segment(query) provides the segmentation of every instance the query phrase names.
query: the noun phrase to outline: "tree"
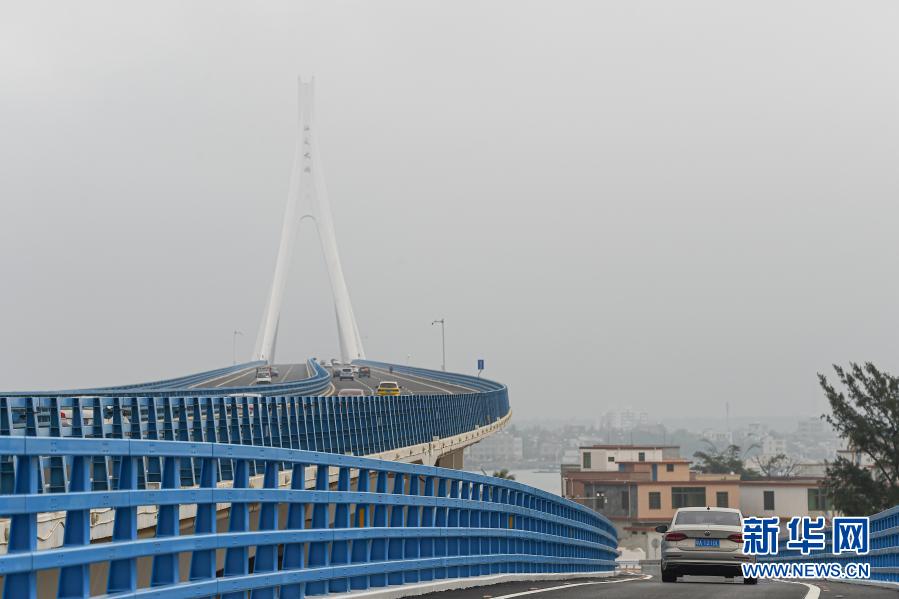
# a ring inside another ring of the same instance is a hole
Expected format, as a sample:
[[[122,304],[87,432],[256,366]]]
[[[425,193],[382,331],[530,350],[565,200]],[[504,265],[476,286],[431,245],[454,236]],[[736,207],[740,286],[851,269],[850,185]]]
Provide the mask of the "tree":
[[[492,476],[502,479],[515,481],[515,475],[511,473],[508,469],[504,468],[500,470],[493,472]]]
[[[720,452],[712,442],[705,441],[708,446],[708,451],[696,451],[693,456],[698,460],[695,465],[702,473],[725,474],[739,474],[743,478],[749,478],[753,476],[752,472],[746,469],[744,461],[745,454],[739,446],[732,444]],[[747,451],[757,447],[753,444]]]
[[[793,475],[797,469],[798,465],[794,460],[781,453],[763,460],[760,456],[756,456],[753,460],[757,469],[765,477],[788,477]]]
[[[899,378],[877,369],[872,363],[858,364],[850,363],[848,371],[834,364],[834,369],[844,390],[835,388],[823,374],[818,374],[819,382],[830,404],[832,413],[822,416],[847,443],[849,449],[861,459],[849,460],[842,456],[828,466],[824,488],[833,500],[835,509],[849,515],[870,515],[899,504]],[[870,461],[870,467],[863,462],[863,457]]]

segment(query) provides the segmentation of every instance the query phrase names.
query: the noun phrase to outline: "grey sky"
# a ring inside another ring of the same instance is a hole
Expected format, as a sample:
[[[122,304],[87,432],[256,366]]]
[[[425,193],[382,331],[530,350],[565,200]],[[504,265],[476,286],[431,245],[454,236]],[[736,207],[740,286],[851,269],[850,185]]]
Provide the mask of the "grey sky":
[[[133,382],[230,364],[232,329],[241,328],[240,356],[248,359],[270,284],[294,144],[297,74],[316,75],[319,136],[346,276],[369,357],[438,367],[439,333],[429,321],[446,316],[449,369],[471,372],[477,357],[487,358],[489,376],[510,384],[515,414],[530,417],[583,415],[628,405],[663,415],[717,414],[729,400],[733,415],[818,413],[825,408],[814,375],[836,361],[871,360],[894,372],[899,343],[897,259],[899,202],[899,36],[894,35],[899,9],[895,2],[515,2],[326,2],[6,3],[0,18],[0,388],[46,388]],[[279,361],[337,355],[333,310],[317,240],[303,228],[279,337]]]

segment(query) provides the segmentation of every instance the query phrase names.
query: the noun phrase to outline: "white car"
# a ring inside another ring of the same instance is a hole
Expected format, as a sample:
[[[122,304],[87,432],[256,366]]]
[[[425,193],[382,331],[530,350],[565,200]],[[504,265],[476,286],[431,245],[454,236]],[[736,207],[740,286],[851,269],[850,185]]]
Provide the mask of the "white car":
[[[271,367],[267,366],[263,366],[256,369],[255,384],[272,384],[272,376]]]
[[[337,372],[337,376],[338,380],[354,380],[354,375],[353,371],[351,367],[341,367]]]
[[[366,395],[362,389],[353,388],[347,388],[339,391],[337,395],[339,397],[362,397]]]
[[[723,576],[730,578],[742,576],[741,564],[754,562],[755,556],[743,554],[742,515],[738,509],[703,507],[679,508],[673,518],[670,526],[663,525],[656,527],[656,531],[664,534],[661,549],[661,582],[676,582],[680,575]],[[756,578],[744,578],[744,584],[757,584]]]

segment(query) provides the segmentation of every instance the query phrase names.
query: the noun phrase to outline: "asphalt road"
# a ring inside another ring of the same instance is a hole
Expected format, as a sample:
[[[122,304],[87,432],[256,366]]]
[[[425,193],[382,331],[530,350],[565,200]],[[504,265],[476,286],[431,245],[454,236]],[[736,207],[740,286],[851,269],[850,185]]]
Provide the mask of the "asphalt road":
[[[335,395],[342,389],[353,388],[362,390],[367,395],[374,395],[378,386],[381,381],[394,381],[400,384],[402,395],[427,394],[456,394],[472,392],[469,388],[437,381],[413,375],[394,373],[382,369],[372,368],[370,377],[358,378],[342,381],[332,378],[333,388],[330,393]],[[255,386],[255,369],[254,367],[207,380],[192,387],[196,388],[219,388]],[[279,364],[275,365],[280,375],[273,379],[273,383],[286,383],[304,379],[310,376],[307,364]],[[326,370],[334,372],[330,366]]]
[[[334,395],[342,389],[352,388],[360,389],[367,395],[374,395],[380,381],[393,381],[399,383],[402,395],[429,394],[455,394],[468,393],[473,390],[461,386],[445,383],[407,374],[391,373],[387,370],[372,368],[370,377],[358,378],[351,380],[338,381],[335,377],[332,381],[335,387]]]
[[[193,388],[201,388],[238,387],[251,386],[255,385],[255,376],[256,368],[252,367],[235,373],[231,373],[202,382],[193,386]],[[275,367],[279,373],[278,377],[273,378],[273,383],[277,384],[297,381],[310,377],[308,366],[304,363],[299,364],[276,364]]]
[[[676,583],[663,583],[650,573],[643,575],[629,575],[597,579],[575,579],[566,581],[520,582],[427,594],[419,597],[430,599],[501,599],[509,597],[527,596],[532,599],[733,599],[753,598],[774,599],[895,599],[899,594],[896,590],[823,581],[809,581],[805,584],[774,581],[761,581],[756,585],[744,585],[740,578],[730,582],[723,578],[701,577],[683,577]]]

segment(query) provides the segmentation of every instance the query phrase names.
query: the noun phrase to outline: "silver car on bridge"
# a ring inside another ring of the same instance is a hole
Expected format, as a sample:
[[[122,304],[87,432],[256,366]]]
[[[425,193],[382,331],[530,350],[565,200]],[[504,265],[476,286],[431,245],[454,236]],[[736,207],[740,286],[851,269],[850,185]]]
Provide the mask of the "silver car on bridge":
[[[684,575],[723,576],[730,578],[742,576],[741,564],[753,562],[755,557],[743,553],[742,524],[742,514],[738,509],[703,507],[678,508],[670,526],[662,525],[655,530],[664,534],[661,546],[661,577],[663,582],[676,582],[678,577]],[[757,584],[756,578],[744,578],[744,584]]]

